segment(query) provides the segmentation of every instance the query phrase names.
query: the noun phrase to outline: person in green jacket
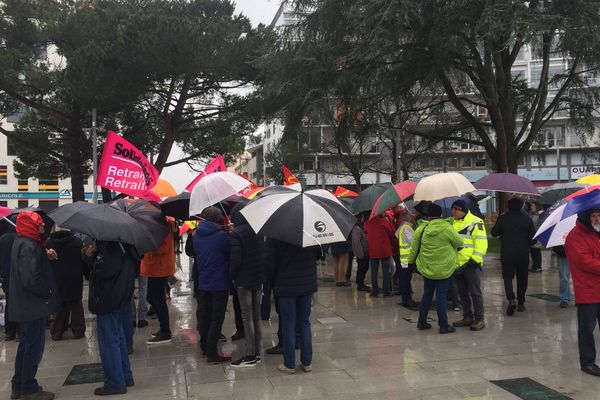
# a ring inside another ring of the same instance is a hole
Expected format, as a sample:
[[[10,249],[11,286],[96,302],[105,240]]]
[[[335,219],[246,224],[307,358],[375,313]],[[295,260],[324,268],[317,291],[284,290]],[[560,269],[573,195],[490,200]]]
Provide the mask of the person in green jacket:
[[[435,292],[436,306],[439,328],[439,332],[442,334],[455,332],[455,328],[448,324],[446,309],[446,300],[451,278],[458,266],[457,250],[463,246],[463,240],[447,220],[441,219],[442,211],[441,207],[435,204],[431,204],[426,208],[429,222],[420,226],[416,231],[413,237],[408,263],[412,264],[416,263],[417,271],[424,277],[424,293],[419,308],[419,318],[417,327],[420,331],[433,327],[427,321],[427,316]]]

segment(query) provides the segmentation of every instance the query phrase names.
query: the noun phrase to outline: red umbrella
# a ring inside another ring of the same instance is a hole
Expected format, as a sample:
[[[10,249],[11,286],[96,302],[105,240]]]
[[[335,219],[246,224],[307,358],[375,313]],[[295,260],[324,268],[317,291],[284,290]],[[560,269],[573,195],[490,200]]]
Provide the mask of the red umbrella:
[[[405,181],[396,184],[391,188],[384,192],[376,201],[371,211],[370,218],[383,213],[386,210],[396,206],[414,194],[418,183],[411,181]]]
[[[592,191],[600,189],[600,185],[593,185],[595,186],[590,186],[582,189],[576,192],[575,192],[564,198],[567,201],[579,196],[583,195]]]
[[[355,197],[359,194],[355,192],[341,186],[337,186],[337,187],[334,193],[333,193],[335,197]]]

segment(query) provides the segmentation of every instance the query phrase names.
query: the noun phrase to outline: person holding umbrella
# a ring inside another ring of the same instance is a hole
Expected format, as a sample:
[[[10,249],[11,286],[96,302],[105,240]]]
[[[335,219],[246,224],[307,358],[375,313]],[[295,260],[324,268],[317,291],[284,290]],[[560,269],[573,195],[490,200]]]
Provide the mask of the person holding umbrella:
[[[440,334],[455,332],[455,328],[448,324],[446,308],[446,302],[448,290],[453,275],[458,266],[457,250],[463,246],[463,240],[448,221],[441,218],[442,208],[436,204],[430,204],[427,209],[429,222],[420,226],[416,231],[412,239],[408,264],[415,264],[419,273],[424,277],[424,292],[419,308],[419,318],[417,326],[418,330],[425,330],[433,327],[427,321],[427,316],[435,292],[437,314]]]
[[[15,340],[17,335],[18,325],[10,320],[10,273],[11,261],[12,247],[17,235],[15,225],[8,223],[8,227],[6,232],[0,236],[0,278],[6,298],[5,309],[5,316],[4,341],[10,341]],[[13,219],[11,216],[11,222],[16,221],[16,214]]]
[[[357,269],[356,278],[357,290],[360,291],[368,292],[372,289],[365,284],[364,280],[369,267],[369,263],[368,242],[364,230],[365,213],[360,213],[356,216],[358,220],[352,229],[351,234],[351,238],[352,250],[357,259]]]
[[[383,274],[383,293],[384,297],[393,297],[390,270],[390,260],[394,253],[394,249],[398,244],[393,227],[385,215],[377,215],[365,222],[364,227],[368,242],[371,273],[371,284],[372,286],[371,297],[378,297],[379,293],[378,275],[379,269],[379,265],[381,265]]]

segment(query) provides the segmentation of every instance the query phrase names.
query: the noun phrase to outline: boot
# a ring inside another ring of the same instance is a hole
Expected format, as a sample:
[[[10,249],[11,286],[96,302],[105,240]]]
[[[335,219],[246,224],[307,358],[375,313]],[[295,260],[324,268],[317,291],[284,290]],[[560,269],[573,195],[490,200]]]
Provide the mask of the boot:
[[[516,307],[515,301],[513,300],[511,300],[507,308],[506,313],[508,316],[512,316],[514,314]]]
[[[207,356],[207,364],[217,364],[231,361],[231,357],[226,356],[222,356],[217,354],[216,356]]]
[[[469,327],[473,325],[474,321],[473,319],[469,318],[464,318],[461,320],[453,322],[453,326],[456,327]]]
[[[32,394],[27,395],[23,395],[22,394],[21,399],[26,400],[52,400],[56,397],[54,393],[41,390],[37,392]]]
[[[278,343],[277,345],[273,347],[266,350],[266,353],[269,354],[273,355],[278,354],[283,354],[283,350],[281,344]]]
[[[485,328],[485,324],[483,319],[475,319],[473,323],[470,328],[470,330],[475,331],[479,331]]]

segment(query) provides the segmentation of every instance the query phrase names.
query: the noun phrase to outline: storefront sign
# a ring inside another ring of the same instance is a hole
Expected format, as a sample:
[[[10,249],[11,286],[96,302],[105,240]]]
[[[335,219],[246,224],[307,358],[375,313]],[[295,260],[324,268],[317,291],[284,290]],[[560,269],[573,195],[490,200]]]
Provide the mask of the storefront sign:
[[[600,166],[599,166],[587,165],[589,166],[584,166],[572,167],[570,173],[571,171],[571,179],[578,179],[589,175],[596,174],[600,174]]]

